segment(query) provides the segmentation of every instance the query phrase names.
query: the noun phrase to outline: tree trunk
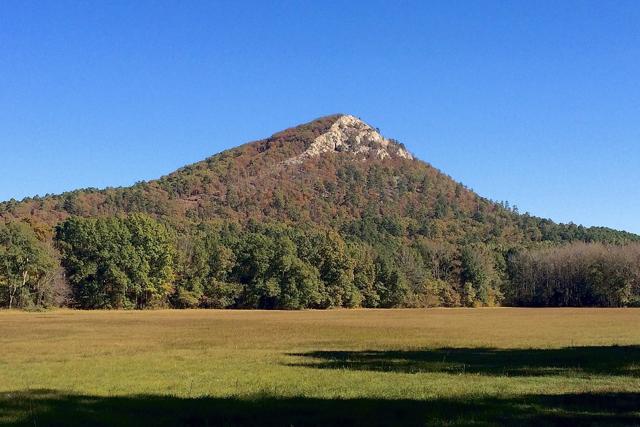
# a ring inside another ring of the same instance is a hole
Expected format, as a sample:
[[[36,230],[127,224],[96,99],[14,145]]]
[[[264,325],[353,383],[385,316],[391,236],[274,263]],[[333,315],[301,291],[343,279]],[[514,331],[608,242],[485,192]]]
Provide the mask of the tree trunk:
[[[16,291],[17,293],[18,288],[17,286],[13,286],[12,288],[10,285],[9,300],[9,309],[11,309],[13,305],[13,300],[14,302]],[[28,279],[28,272],[25,270],[22,275],[22,284],[20,288],[20,289],[24,288]]]

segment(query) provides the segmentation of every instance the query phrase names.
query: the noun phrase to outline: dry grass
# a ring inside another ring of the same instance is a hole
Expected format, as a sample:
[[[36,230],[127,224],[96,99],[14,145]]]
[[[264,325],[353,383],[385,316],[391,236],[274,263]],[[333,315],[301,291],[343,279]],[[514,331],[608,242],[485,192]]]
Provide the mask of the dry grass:
[[[322,409],[322,413],[340,416],[345,398],[364,406],[343,424],[396,422],[398,415],[380,414],[370,408],[384,408],[412,416],[403,422],[436,420],[455,424],[473,420],[481,423],[538,422],[543,415],[548,422],[597,413],[603,422],[640,422],[640,409],[622,407],[602,408],[605,400],[640,404],[640,309],[486,309],[275,311],[57,311],[41,313],[0,312],[0,424],[31,424],[37,418],[53,423],[67,412],[76,412],[75,419],[82,420],[83,401],[98,399],[93,408],[106,407],[83,420],[89,423],[123,424],[133,409],[162,414],[162,408],[174,408],[154,424],[189,424],[179,417],[185,411],[197,413],[202,424],[264,424],[262,415],[283,404],[272,424],[310,424],[311,418],[302,416],[310,402],[338,405]],[[589,406],[576,409],[566,403],[570,396],[591,396],[597,400]],[[480,407],[455,407],[472,401]],[[390,407],[407,403],[413,410]],[[312,416],[327,423],[339,420]],[[234,418],[238,413],[257,418]],[[560,403],[549,403],[549,398],[560,398]],[[216,407],[216,418],[207,411]],[[504,412],[520,416],[504,418]],[[520,408],[531,408],[520,415]]]

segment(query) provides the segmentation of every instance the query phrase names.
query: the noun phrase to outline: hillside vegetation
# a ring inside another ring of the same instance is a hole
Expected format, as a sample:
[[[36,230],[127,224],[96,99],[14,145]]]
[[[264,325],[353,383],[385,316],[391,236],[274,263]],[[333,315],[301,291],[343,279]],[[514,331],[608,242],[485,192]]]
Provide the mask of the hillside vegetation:
[[[605,228],[561,224],[519,212],[515,207],[487,200],[422,161],[413,158],[400,143],[384,138],[375,130],[352,116],[332,115],[277,133],[269,138],[230,149],[154,181],[142,182],[128,188],[90,189],[0,203],[0,305],[28,307],[64,304],[84,308],[205,307],[286,308],[518,305],[635,305],[640,298],[639,236]],[[573,273],[550,267],[556,260],[576,259]]]

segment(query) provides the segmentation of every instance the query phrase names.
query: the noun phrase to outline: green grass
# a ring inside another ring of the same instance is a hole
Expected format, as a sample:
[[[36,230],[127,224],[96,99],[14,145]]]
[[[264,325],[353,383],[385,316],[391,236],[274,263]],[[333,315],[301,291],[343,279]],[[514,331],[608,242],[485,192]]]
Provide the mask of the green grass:
[[[0,312],[0,425],[247,425],[448,425],[547,424],[640,425],[640,309],[500,309],[356,310],[281,312],[253,311],[160,311],[134,312],[58,311],[42,313]]]

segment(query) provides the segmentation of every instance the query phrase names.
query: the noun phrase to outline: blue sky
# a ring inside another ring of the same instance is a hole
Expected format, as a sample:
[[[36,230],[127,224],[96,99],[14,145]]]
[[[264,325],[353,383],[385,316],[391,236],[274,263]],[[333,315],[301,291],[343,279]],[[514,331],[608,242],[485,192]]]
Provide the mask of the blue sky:
[[[524,211],[562,221],[640,231],[640,2],[540,1],[531,2],[455,1],[270,2],[58,1],[39,2],[7,0],[0,2],[0,200],[85,187],[121,186],[156,177],[230,147],[333,112],[354,113],[404,144],[414,153],[488,198],[510,201]]]

